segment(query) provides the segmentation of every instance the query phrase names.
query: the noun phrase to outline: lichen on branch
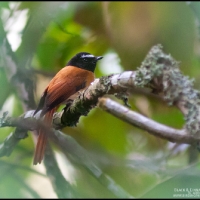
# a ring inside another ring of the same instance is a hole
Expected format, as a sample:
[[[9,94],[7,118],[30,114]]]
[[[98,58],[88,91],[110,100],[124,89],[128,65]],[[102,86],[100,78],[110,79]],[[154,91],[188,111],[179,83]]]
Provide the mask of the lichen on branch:
[[[186,122],[185,126],[189,133],[196,134],[200,131],[200,92],[194,89],[193,88],[193,80],[191,80],[186,76],[182,74],[179,68],[179,63],[173,59],[170,55],[165,54],[162,50],[162,45],[157,45],[152,48],[146,57],[141,66],[136,72],[135,86],[142,87],[148,87],[152,88],[154,92],[162,95],[164,100],[170,105],[177,105],[183,113]]]

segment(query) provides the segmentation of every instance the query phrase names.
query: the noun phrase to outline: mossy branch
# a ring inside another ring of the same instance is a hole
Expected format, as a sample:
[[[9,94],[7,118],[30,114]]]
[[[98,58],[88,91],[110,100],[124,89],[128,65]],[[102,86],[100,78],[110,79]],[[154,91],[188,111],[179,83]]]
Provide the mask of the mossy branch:
[[[199,141],[200,117],[200,93],[193,88],[193,80],[191,80],[180,72],[179,67],[179,63],[172,58],[171,56],[164,53],[160,44],[152,48],[137,71],[127,71],[120,74],[115,74],[97,79],[84,91],[78,94],[74,101],[69,101],[69,104],[60,112],[54,114],[53,125],[55,129],[60,129],[66,126],[73,126],[77,124],[79,119],[82,115],[87,115],[88,112],[97,105],[99,98],[106,94],[117,94],[126,103],[127,99],[126,92],[130,89],[143,87],[152,89],[153,93],[159,95],[167,104],[177,106],[183,113],[185,120],[185,129],[181,130],[181,138],[185,136],[185,138],[181,139],[173,135],[171,131],[168,132],[162,128],[159,130],[160,134],[159,136],[168,140],[180,143],[181,140],[184,143],[192,144],[196,141]],[[34,111],[29,111],[19,118],[15,119],[7,117],[3,121],[2,126],[16,126],[24,129],[31,130],[38,129],[38,126],[41,126],[41,121],[38,122],[39,114],[35,118],[31,117]],[[146,127],[142,125],[139,127],[152,133],[153,129],[143,128]],[[175,133],[180,130],[173,129]],[[123,113],[124,120],[127,116]],[[142,120],[140,124],[145,124]],[[154,135],[158,135],[156,131]],[[119,109],[119,106],[114,109]]]
[[[152,48],[140,67],[136,72],[135,87],[149,87],[154,90],[152,91],[162,96],[165,101],[170,105],[175,105],[181,110],[184,115],[185,121],[185,127],[189,133],[193,134],[197,134],[200,129],[200,92],[193,88],[193,80],[191,80],[186,76],[181,73],[179,67],[179,63],[173,59],[170,55],[166,55],[162,50],[162,45],[157,45]]]

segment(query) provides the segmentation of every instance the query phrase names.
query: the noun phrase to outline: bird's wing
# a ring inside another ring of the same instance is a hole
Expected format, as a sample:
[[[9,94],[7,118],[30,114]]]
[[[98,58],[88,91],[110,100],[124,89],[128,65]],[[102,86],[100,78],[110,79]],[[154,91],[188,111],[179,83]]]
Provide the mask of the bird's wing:
[[[43,115],[50,110],[54,108],[62,103],[67,100],[70,96],[74,94],[81,89],[82,89],[88,86],[88,84],[92,81],[91,76],[92,76],[94,80],[94,76],[93,73],[86,70],[71,66],[68,66],[59,71],[49,84],[46,90],[45,99],[42,111]]]

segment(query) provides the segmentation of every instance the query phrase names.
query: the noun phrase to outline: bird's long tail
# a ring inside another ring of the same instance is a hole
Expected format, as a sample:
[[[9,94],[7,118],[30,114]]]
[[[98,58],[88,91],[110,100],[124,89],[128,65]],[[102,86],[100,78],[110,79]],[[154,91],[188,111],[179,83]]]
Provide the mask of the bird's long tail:
[[[41,163],[41,162],[43,159],[44,155],[47,142],[48,137],[48,133],[43,129],[39,129],[39,134],[37,143],[35,152],[34,157],[33,164],[36,165],[37,163]],[[53,109],[51,110],[45,114],[44,118],[44,122],[46,126],[50,128],[52,122],[53,114],[55,110],[56,109]]]

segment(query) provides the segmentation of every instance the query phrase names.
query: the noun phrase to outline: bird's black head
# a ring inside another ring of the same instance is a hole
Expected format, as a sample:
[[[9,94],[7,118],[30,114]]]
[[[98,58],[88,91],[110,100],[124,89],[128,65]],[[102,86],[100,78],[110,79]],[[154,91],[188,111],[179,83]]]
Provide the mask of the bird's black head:
[[[96,65],[97,61],[103,58],[102,56],[95,56],[89,53],[85,52],[81,52],[77,54],[67,63],[68,67],[70,64],[70,66],[74,66],[87,70],[94,72]]]

